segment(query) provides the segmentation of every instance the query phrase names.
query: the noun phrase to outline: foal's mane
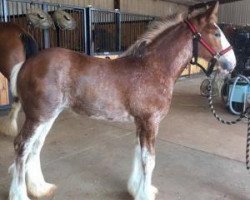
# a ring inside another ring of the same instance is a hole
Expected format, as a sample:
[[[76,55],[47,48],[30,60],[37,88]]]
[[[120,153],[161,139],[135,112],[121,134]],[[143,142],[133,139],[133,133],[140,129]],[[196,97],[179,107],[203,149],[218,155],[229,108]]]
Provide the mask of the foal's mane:
[[[183,16],[182,14],[178,14],[176,13],[158,21],[155,21],[150,24],[147,31],[133,44],[124,52],[118,57],[123,57],[131,55],[136,55],[139,50],[142,44],[146,46],[153,42],[158,36],[166,30],[175,25],[183,21]]]

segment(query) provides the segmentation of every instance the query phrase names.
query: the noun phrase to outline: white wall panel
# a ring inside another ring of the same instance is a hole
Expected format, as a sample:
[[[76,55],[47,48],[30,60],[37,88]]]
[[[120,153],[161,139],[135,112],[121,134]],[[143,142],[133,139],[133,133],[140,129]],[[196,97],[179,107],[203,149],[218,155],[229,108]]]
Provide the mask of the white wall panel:
[[[223,23],[227,23],[239,25],[250,25],[250,0],[244,0],[243,1],[239,1],[232,3],[220,5],[222,6],[220,8],[219,21]]]
[[[113,6],[113,0],[45,0],[48,2],[59,3],[64,4],[77,5],[85,7],[89,5],[91,5],[96,8],[111,9],[115,8]]]
[[[147,15],[160,16],[166,16],[173,13],[180,12],[181,12],[187,9],[187,7],[182,5],[180,5],[173,3],[166,2],[158,0],[121,0],[121,11],[133,13],[143,14]]]
[[[187,7],[173,3],[171,3],[159,0],[120,0],[120,3],[121,11],[132,13],[145,14],[145,15],[162,16],[166,16],[172,13],[179,12],[183,11],[187,9]],[[114,8],[114,0],[47,0],[47,1],[55,3],[68,4],[77,5],[85,7],[86,6],[91,5],[96,8],[100,8],[109,9],[113,10]]]

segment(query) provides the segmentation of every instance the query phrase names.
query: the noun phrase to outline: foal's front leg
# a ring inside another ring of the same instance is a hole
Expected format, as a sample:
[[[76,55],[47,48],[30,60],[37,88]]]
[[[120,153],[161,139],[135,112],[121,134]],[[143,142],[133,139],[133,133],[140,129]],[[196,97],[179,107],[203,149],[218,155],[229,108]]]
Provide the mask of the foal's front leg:
[[[152,117],[145,120],[138,119],[136,120],[137,130],[138,144],[136,145],[134,162],[133,169],[128,185],[128,189],[131,195],[137,200],[154,200],[155,196],[158,191],[152,184],[151,179],[152,181],[152,176],[153,170],[155,166],[155,138],[158,131],[158,122]]]

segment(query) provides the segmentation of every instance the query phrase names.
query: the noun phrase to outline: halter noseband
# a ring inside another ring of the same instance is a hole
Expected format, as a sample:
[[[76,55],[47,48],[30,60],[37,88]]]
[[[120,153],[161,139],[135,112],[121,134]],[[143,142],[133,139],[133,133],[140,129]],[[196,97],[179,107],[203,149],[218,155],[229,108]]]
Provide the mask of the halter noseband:
[[[218,52],[207,43],[202,37],[201,33],[197,31],[196,27],[195,26],[191,21],[187,20],[185,20],[185,24],[186,23],[193,34],[193,57],[190,63],[199,66],[204,72],[207,76],[210,76],[213,71],[215,65],[219,58],[231,50],[232,50],[232,46],[226,47],[228,48],[221,50],[223,51]],[[198,63],[198,44],[199,42],[204,46],[207,51],[209,51],[212,56],[213,57],[209,63],[208,69],[206,70],[202,65]]]

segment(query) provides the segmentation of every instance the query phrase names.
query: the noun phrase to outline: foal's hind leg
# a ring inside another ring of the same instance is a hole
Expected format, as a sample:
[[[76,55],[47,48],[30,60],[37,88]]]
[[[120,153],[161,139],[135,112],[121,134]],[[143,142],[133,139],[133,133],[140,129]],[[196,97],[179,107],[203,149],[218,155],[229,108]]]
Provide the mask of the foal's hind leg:
[[[58,115],[56,115],[56,117],[52,118],[46,122],[42,123],[37,127],[36,132],[34,136],[34,142],[30,153],[29,154],[26,164],[26,181],[27,185],[28,193],[35,197],[39,198],[45,196],[49,196],[53,194],[56,189],[56,186],[52,184],[48,183],[45,182],[41,168],[40,158],[40,154],[43,144],[48,133],[50,129]]]
[[[42,173],[40,163],[40,152],[44,141],[46,136],[52,125],[57,116],[45,122],[33,122],[32,120],[26,119],[26,120],[20,133],[15,140],[15,144],[16,158],[14,163],[9,170],[12,172],[12,180],[9,197],[10,200],[28,200],[26,182],[27,180],[28,191],[31,195],[39,197],[50,194],[55,190],[55,186],[51,184],[45,183]]]
[[[158,131],[158,122],[156,122],[154,118],[151,117],[146,120],[137,119],[136,121],[137,129],[138,143],[135,150],[135,155],[133,169],[128,185],[128,189],[132,196],[134,196],[135,200],[154,200],[155,196],[158,191],[152,184],[151,182],[153,170],[155,166],[155,137]]]
[[[34,122],[30,120],[26,120],[19,134],[16,138],[14,142],[14,147],[16,156],[14,164],[10,167],[10,171],[12,174],[12,179],[9,196],[9,200],[29,200],[28,196],[27,195],[27,191],[25,179],[25,164],[33,144],[33,132],[35,131],[37,124]]]

